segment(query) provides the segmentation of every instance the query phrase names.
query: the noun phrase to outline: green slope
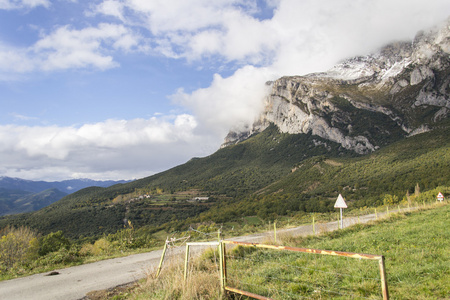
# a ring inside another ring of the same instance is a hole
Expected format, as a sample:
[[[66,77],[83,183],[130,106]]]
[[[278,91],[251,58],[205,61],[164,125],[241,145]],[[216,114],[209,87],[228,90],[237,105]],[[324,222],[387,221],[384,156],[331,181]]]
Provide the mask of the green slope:
[[[195,158],[184,164],[161,173],[125,184],[120,184],[107,188],[94,187],[80,190],[37,212],[0,218],[0,228],[6,224],[27,225],[45,234],[52,231],[63,230],[69,237],[94,236],[114,232],[123,227],[124,220],[129,220],[137,227],[148,225],[156,229],[163,224],[168,229],[180,229],[193,223],[207,221],[224,222],[246,215],[258,215],[263,218],[273,218],[277,215],[292,214],[299,211],[330,211],[338,192],[344,193],[345,198],[359,206],[376,204],[383,199],[384,194],[394,194],[401,199],[408,189],[412,194],[416,182],[424,189],[430,189],[440,185],[448,185],[450,177],[450,144],[447,126],[440,129],[403,140],[366,156],[358,156],[344,149],[337,144],[308,134],[282,134],[273,126],[241,143],[221,149],[206,158]],[[191,202],[186,200],[196,196],[208,196],[209,200],[205,202]],[[150,194],[151,199],[136,199],[139,195]]]
[[[407,192],[413,195],[416,184],[424,190],[432,189],[438,186],[449,186],[450,180],[450,137],[448,128],[443,128],[408,138],[381,149],[369,155],[358,157],[335,157],[328,155],[318,156],[305,160],[298,164],[296,170],[258,192],[236,200],[231,200],[225,205],[211,209],[208,213],[203,215],[202,220],[212,219],[218,222],[225,222],[238,215],[257,215],[263,218],[274,218],[278,215],[291,214],[298,211],[309,212],[322,212],[333,211],[337,195],[341,193],[352,207],[370,206],[383,204],[383,200],[386,194],[396,196],[399,202],[404,199]]]
[[[450,251],[450,235],[447,229],[450,205],[440,205],[434,209],[397,215],[393,215],[389,218],[372,224],[360,224],[341,230],[314,237],[285,237],[281,244],[285,246],[384,255],[388,288],[391,299],[447,299],[450,292]],[[351,258],[262,249],[257,250],[253,247],[237,249],[229,252],[227,279],[230,286],[275,299],[371,299],[382,299],[381,286],[378,262]]]

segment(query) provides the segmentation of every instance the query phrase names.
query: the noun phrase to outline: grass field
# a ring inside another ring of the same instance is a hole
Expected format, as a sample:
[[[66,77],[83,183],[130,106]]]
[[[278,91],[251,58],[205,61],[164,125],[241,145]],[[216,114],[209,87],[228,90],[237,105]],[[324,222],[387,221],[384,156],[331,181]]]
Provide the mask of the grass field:
[[[364,225],[358,224],[346,229],[323,234],[319,236],[300,237],[284,236],[278,243],[287,246],[383,255],[385,259],[390,299],[447,299],[450,294],[450,234],[448,233],[450,205],[438,205],[433,208],[409,213],[391,214],[388,218]],[[381,289],[378,262],[349,258],[324,256],[241,247],[228,250],[228,282],[231,286],[276,299],[381,299]],[[151,276],[137,287],[123,294],[116,294],[113,299],[219,299],[220,286],[215,256],[211,251],[198,259],[187,282],[183,281],[182,267],[177,266],[165,271],[159,279]],[[245,299],[243,296],[229,295],[230,298]]]
[[[396,214],[375,224],[357,225],[347,229],[324,234],[319,237],[297,238],[288,237],[280,243],[287,246],[384,255],[386,263],[388,282],[391,299],[447,299],[450,294],[450,235],[448,231],[450,206],[446,205],[434,209],[404,214]],[[380,299],[381,295],[380,275],[377,262],[343,257],[335,257],[270,250],[247,251],[243,249],[235,252],[229,275],[230,284],[234,284],[243,289],[277,299],[297,299],[303,297],[310,299],[347,299],[351,298],[372,299]]]

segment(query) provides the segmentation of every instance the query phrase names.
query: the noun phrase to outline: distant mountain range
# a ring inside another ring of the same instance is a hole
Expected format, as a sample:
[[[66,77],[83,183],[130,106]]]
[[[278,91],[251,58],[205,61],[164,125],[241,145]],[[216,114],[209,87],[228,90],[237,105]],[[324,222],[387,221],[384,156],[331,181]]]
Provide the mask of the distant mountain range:
[[[75,179],[51,182],[26,180],[18,178],[4,177],[0,177],[0,216],[5,215],[29,212],[38,210],[59,200],[69,194],[91,186],[104,187],[108,187],[116,184],[130,182],[125,180],[117,181],[98,181],[87,179]]]

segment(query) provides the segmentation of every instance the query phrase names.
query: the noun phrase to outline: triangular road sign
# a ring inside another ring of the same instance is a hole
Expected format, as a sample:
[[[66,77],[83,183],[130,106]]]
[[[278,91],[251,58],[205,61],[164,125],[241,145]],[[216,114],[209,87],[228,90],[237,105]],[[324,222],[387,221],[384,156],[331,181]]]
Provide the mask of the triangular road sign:
[[[344,199],[340,193],[339,195],[336,202],[334,206],[336,208],[347,208],[347,204],[346,204]]]
[[[441,201],[444,200],[444,197],[442,193],[440,191],[439,194],[437,196],[437,200]]]

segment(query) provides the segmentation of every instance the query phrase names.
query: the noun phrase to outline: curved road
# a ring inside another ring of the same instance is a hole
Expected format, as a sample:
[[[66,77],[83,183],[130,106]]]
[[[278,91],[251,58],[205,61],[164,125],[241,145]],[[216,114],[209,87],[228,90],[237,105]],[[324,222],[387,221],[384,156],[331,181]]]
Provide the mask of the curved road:
[[[158,265],[163,250],[158,250],[151,252],[133,255],[126,257],[116,258],[83,265],[62,269],[54,270],[60,273],[52,276],[48,273],[44,273],[0,282],[0,299],[17,300],[24,300],[28,299],[37,300],[60,299],[68,300],[73,299],[81,299],[90,291],[106,289],[132,282],[145,277],[148,271],[154,272]],[[278,230],[277,234],[288,233],[294,235],[309,235],[313,234],[312,225],[305,225],[294,228]],[[273,232],[266,232],[266,233],[237,237],[231,239],[237,241],[256,242],[261,242],[269,236],[273,236]],[[338,222],[333,222],[316,224],[316,233],[323,231],[330,231],[338,229]],[[345,218],[343,227],[347,227],[358,222],[358,218]],[[359,222],[365,223],[371,220],[375,219],[375,214],[360,216]],[[177,248],[178,252],[183,252],[184,248]],[[380,216],[386,213],[379,213]]]

